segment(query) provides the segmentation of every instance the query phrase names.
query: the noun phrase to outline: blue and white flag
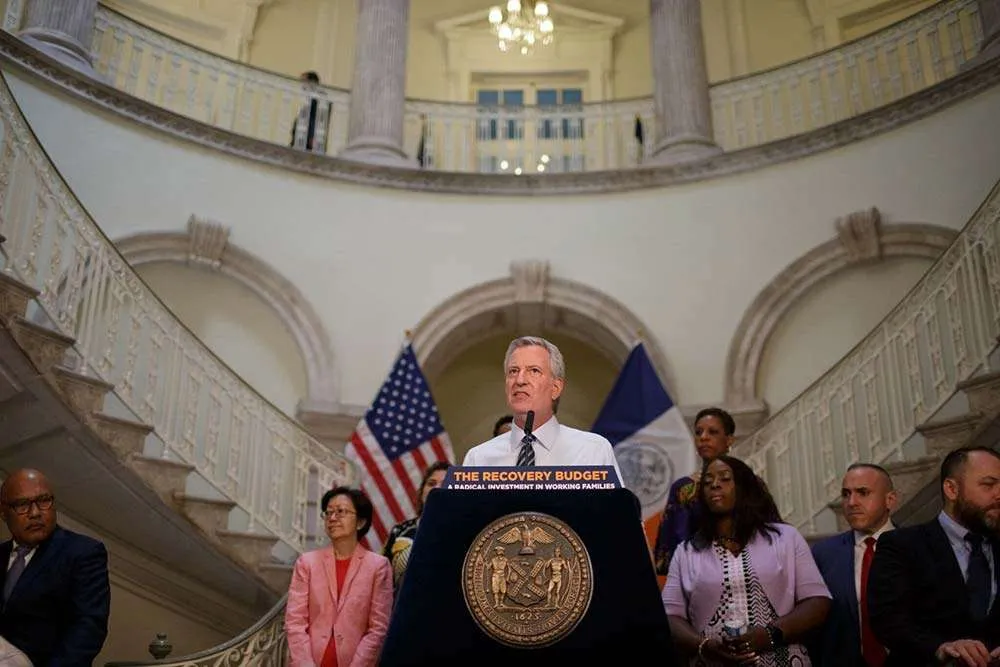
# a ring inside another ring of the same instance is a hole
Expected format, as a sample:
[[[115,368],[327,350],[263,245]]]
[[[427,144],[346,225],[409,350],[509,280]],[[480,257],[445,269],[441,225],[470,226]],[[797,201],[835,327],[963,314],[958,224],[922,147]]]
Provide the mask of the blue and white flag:
[[[674,404],[659,378],[641,342],[631,351],[592,428],[611,442],[626,486],[636,494],[642,504],[644,520],[658,516],[663,509],[670,486],[678,478],[689,474],[695,470],[697,456],[692,435],[679,410]]]

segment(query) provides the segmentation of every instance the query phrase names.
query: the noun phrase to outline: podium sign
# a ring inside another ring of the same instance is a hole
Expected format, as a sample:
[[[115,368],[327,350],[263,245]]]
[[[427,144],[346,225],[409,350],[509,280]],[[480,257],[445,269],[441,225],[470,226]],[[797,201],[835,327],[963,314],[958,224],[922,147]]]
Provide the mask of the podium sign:
[[[449,468],[439,488],[456,490],[501,491],[519,490],[524,491],[583,491],[606,490],[621,488],[621,482],[613,466],[558,466],[504,467],[453,467]]]
[[[677,665],[667,620],[642,527],[639,502],[628,489],[594,490],[509,490],[440,488],[430,492],[380,657],[380,667],[422,664],[447,665],[557,666],[574,660],[586,665],[618,661],[637,653],[655,655],[659,665]],[[540,481],[497,481],[496,484],[555,483]]]

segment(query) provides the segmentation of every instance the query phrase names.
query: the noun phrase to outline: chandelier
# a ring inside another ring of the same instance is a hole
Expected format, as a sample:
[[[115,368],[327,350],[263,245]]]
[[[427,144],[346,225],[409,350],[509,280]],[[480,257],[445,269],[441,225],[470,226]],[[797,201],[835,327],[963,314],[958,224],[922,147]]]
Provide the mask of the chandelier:
[[[488,19],[493,31],[497,37],[499,49],[503,52],[518,52],[523,55],[529,54],[536,45],[548,46],[553,40],[554,25],[550,16],[548,3],[541,0],[507,0],[506,11],[499,6],[492,7],[489,11]]]

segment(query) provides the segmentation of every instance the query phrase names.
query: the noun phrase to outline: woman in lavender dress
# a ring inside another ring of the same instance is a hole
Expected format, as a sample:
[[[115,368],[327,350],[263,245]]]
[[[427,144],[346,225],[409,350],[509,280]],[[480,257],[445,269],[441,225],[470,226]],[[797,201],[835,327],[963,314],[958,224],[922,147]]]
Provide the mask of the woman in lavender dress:
[[[693,537],[676,549],[662,595],[672,635],[679,650],[691,657],[692,667],[753,664],[762,667],[811,667],[810,659],[802,643],[807,634],[822,624],[830,607],[830,594],[802,536],[792,527],[782,522],[775,504],[765,485],[744,462],[724,454],[704,466],[697,496],[698,516]]]
[[[666,575],[673,552],[681,543],[691,537],[697,517],[697,491],[701,468],[688,476],[682,477],[675,481],[669,490],[654,549],[654,558],[658,575]],[[694,432],[696,449],[703,465],[717,457],[728,453],[734,441],[735,423],[730,413],[716,407],[709,407],[698,412],[695,419]]]

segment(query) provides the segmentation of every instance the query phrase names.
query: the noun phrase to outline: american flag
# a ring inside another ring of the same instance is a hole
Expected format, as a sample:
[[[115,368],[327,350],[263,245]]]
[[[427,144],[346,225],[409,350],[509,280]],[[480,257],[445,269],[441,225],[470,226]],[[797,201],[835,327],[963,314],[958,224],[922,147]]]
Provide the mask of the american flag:
[[[369,495],[374,507],[372,527],[365,539],[370,550],[379,551],[385,542],[389,531],[395,524],[416,514],[415,505],[421,479],[427,466],[437,461],[452,462],[454,457],[449,439],[440,420],[436,406],[411,345],[407,343],[401,351],[388,377],[365,416],[358,425],[346,447],[346,455],[360,467],[362,480],[361,487]]]

